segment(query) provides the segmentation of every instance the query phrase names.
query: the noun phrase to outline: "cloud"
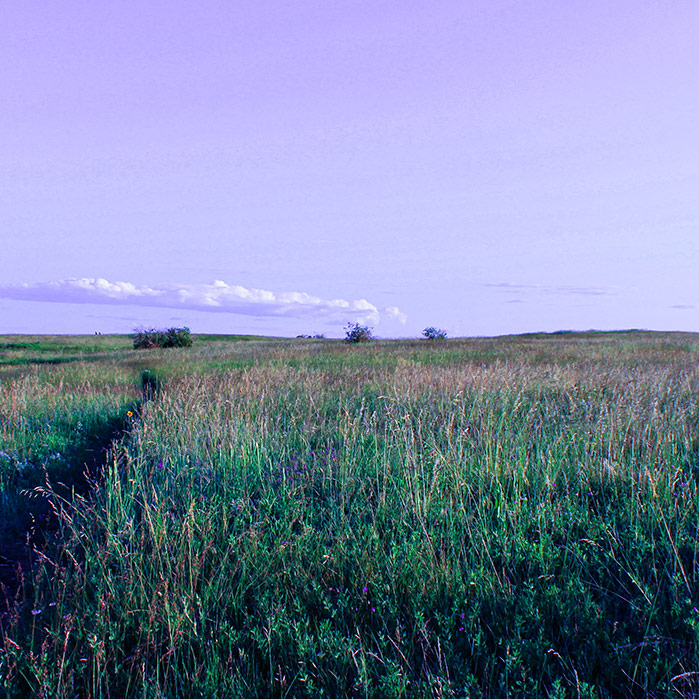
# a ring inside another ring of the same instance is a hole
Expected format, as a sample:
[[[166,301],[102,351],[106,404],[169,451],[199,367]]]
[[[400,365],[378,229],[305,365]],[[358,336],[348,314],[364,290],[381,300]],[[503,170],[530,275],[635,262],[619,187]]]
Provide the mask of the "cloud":
[[[674,304],[676,305],[671,305],[670,308],[680,310],[696,310],[697,306],[690,304]]]
[[[617,291],[607,287],[597,287],[593,286],[587,287],[559,285],[522,284],[507,282],[500,282],[498,283],[485,283],[484,286],[496,288],[504,292],[516,293],[522,291],[534,291],[547,294],[570,295],[583,295],[606,296],[617,295]]]
[[[395,305],[382,310],[365,299],[349,301],[342,299],[322,299],[304,292],[293,291],[277,292],[234,285],[218,280],[211,284],[197,285],[183,285],[139,286],[124,281],[112,282],[104,279],[83,278],[46,282],[0,286],[0,298],[30,301],[87,304],[144,306],[237,314],[256,317],[273,317],[306,318],[333,321],[351,321],[379,324],[382,314],[405,323],[406,317]]]
[[[407,314],[403,313],[395,306],[391,306],[384,309],[387,316],[388,316],[398,321],[402,324],[405,324],[407,321]]]

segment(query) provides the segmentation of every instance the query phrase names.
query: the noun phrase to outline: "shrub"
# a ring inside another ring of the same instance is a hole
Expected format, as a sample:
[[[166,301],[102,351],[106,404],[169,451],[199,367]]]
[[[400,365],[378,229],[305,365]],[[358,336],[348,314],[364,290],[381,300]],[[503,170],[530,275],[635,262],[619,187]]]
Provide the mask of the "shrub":
[[[447,340],[447,331],[443,329],[437,328],[431,326],[424,329],[422,334],[426,339],[431,340]]]
[[[371,328],[359,325],[359,323],[348,323],[345,329],[346,335],[345,342],[350,343],[363,343],[368,342],[374,339]]]
[[[144,349],[178,347],[188,347],[192,345],[192,340],[189,328],[173,328],[165,330],[149,329],[136,331],[133,343],[134,349]]]
[[[162,331],[151,329],[147,330],[142,330],[136,331],[133,342],[134,349],[149,349],[163,346],[162,345],[163,341],[162,337],[163,335]]]

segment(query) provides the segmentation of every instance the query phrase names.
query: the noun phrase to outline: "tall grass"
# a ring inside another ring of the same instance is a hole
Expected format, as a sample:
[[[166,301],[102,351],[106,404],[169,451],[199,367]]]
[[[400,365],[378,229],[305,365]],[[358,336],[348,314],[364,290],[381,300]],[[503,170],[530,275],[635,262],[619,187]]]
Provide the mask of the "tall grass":
[[[121,427],[127,410],[137,397],[133,377],[103,362],[101,366],[77,363],[67,366],[28,369],[13,379],[0,382],[0,543],[0,550],[6,545],[16,543],[36,515],[46,515],[46,504],[37,499],[34,489],[47,483],[60,483],[69,488],[75,486],[86,466],[98,466],[103,460],[101,449]]]
[[[438,347],[406,342],[353,348],[330,343],[284,343],[252,356],[224,347],[173,360],[162,372],[167,378],[156,399],[133,418],[128,436],[114,450],[102,486],[86,499],[53,495],[62,535],[37,571],[31,597],[5,628],[2,662],[7,692],[41,697],[106,696],[169,697],[302,696],[688,696],[697,689],[698,572],[699,377],[696,341],[690,338],[602,337],[524,338],[440,343]]]

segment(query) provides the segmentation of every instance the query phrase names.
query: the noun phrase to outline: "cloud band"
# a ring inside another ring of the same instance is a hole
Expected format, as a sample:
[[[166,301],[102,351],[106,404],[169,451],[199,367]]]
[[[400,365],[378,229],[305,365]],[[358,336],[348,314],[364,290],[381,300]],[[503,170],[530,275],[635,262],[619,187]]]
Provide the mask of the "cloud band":
[[[259,317],[313,318],[330,321],[352,321],[379,324],[382,315],[406,323],[406,317],[395,305],[381,310],[365,299],[350,301],[342,299],[322,299],[304,292],[276,292],[228,284],[219,280],[204,285],[186,285],[138,286],[129,282],[113,282],[100,278],[81,278],[37,283],[0,286],[0,297],[15,300],[85,304],[128,305],[182,309],[236,314]]]

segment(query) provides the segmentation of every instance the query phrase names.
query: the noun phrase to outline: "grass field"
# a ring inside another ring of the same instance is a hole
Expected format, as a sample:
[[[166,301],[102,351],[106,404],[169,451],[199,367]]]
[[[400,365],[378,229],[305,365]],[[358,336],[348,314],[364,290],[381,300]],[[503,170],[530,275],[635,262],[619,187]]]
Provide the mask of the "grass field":
[[[0,638],[0,685],[8,697],[464,697],[686,697],[699,695],[699,334],[634,332],[570,333],[440,341],[381,341],[357,347],[334,341],[195,336],[192,349],[133,351],[126,336],[0,338],[0,572],[5,585]]]

